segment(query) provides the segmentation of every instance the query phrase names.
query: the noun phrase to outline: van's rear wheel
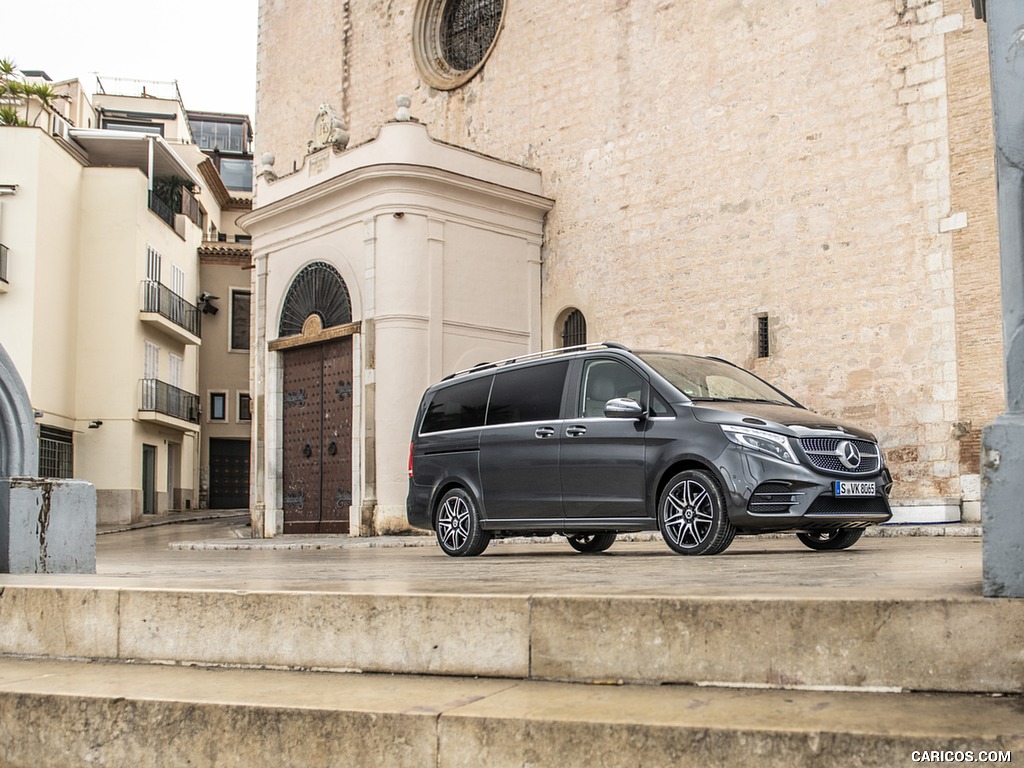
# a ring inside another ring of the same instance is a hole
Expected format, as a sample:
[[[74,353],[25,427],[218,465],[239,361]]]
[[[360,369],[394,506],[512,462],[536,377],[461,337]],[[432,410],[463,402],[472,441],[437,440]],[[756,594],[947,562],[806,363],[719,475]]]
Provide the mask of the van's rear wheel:
[[[603,532],[601,533],[591,533],[567,535],[568,543],[577,551],[583,553],[596,553],[604,551],[610,548],[616,539],[616,532]]]
[[[491,539],[490,533],[482,530],[475,503],[470,495],[460,487],[447,492],[442,498],[439,504],[435,528],[437,540],[442,550],[448,555],[454,557],[476,556],[484,551]]]
[[[797,534],[800,541],[809,548],[820,551],[832,551],[845,549],[850,547],[860,539],[863,533],[863,529],[840,529],[838,530],[828,530],[801,532]]]
[[[724,497],[718,485],[710,474],[702,470],[687,470],[674,475],[666,485],[659,501],[658,510],[659,528],[668,546],[677,553],[687,555],[713,555],[724,551],[731,543],[735,535],[735,529],[728,517]]]

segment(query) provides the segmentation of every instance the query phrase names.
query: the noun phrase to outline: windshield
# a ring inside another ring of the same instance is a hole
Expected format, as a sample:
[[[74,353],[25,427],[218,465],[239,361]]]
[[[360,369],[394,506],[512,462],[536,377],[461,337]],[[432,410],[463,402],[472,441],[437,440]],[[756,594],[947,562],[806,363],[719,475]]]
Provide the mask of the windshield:
[[[688,398],[695,401],[723,401],[766,402],[790,405],[798,405],[782,393],[743,369],[713,359],[665,353],[642,353],[637,355]]]

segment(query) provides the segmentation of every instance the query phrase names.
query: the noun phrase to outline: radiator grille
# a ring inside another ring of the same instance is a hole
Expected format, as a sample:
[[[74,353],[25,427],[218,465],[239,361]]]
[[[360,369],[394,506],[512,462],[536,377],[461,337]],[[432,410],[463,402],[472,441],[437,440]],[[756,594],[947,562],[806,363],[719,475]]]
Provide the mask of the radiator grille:
[[[801,446],[814,467],[832,473],[857,476],[876,473],[880,466],[880,453],[877,445],[870,441],[837,437],[809,437],[800,439]]]

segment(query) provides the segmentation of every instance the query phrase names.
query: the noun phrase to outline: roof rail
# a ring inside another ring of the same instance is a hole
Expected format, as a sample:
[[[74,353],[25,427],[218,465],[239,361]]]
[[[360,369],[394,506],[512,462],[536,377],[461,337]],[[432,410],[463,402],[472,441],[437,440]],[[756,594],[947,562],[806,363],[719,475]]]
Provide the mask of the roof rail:
[[[615,342],[597,342],[542,351],[491,362],[482,362],[470,368],[461,370],[445,376],[442,380],[446,381],[466,374],[488,369],[500,367],[514,363],[550,357],[592,349],[607,348],[629,351],[629,348],[622,344]]]

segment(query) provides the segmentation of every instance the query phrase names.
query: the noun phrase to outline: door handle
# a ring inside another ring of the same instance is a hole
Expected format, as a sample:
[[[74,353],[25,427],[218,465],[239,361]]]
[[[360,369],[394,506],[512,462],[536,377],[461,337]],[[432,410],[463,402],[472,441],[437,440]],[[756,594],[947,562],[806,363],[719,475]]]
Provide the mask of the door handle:
[[[571,426],[566,429],[566,434],[573,437],[582,435],[587,432],[587,427],[580,425],[574,425],[576,426]]]
[[[535,432],[535,436],[538,438],[545,438],[553,436],[555,432],[554,428],[548,427],[540,427]]]

